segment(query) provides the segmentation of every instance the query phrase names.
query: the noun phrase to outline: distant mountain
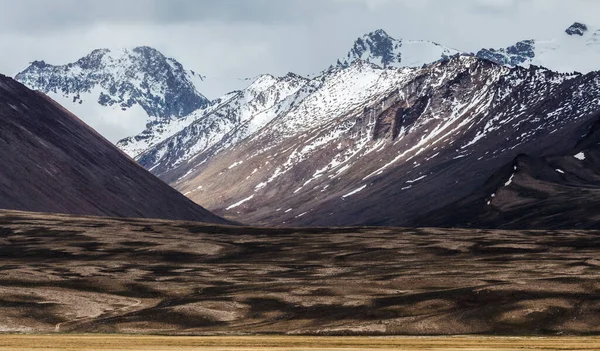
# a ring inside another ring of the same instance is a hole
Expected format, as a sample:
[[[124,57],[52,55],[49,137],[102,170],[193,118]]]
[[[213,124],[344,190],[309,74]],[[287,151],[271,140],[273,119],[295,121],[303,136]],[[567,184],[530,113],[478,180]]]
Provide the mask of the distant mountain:
[[[582,23],[574,23],[563,32],[557,34],[555,38],[548,40],[524,40],[506,48],[496,49],[481,49],[476,56],[504,65],[527,65],[532,64],[545,67],[560,72],[571,72],[576,71],[586,73],[600,69],[600,28],[592,27]]]
[[[162,121],[180,118],[208,105],[210,101],[197,91],[195,83],[203,79],[195,73],[187,70],[178,62],[149,47],[138,47],[133,49],[112,51],[107,49],[96,50],[75,62],[58,66],[48,64],[43,61],[35,61],[21,73],[17,74],[16,79],[32,89],[42,91],[79,116],[102,134],[114,141],[141,131],[148,125]]]
[[[311,93],[302,94],[303,89],[282,102],[287,108],[254,134],[215,154],[201,154],[178,164],[170,170],[158,167],[156,173],[192,199],[206,200],[203,204],[220,214],[225,214],[241,221],[274,225],[405,225],[425,214],[455,202],[479,189],[497,171],[520,154],[542,157],[569,153],[594,124],[600,111],[600,74],[559,74],[540,67],[510,68],[464,54],[420,68],[386,69],[359,60],[346,68],[333,69],[307,83]]]
[[[291,73],[284,77],[277,79],[270,75],[260,76],[249,82],[247,88],[231,92],[207,105],[180,119],[156,121],[139,134],[121,140],[116,144],[132,157],[136,158],[143,166],[157,174],[162,174],[191,158],[207,159],[225,148],[234,145],[267,124],[275,116],[281,114],[320,87],[324,76],[310,81],[297,75]],[[458,52],[433,43],[424,41],[403,41],[394,39],[382,30],[377,30],[358,39],[344,60],[338,62],[332,70],[347,68],[356,60],[380,66],[391,67],[418,66],[445,58]],[[204,81],[196,82],[196,86],[211,86],[210,78],[201,77]],[[277,107],[277,104],[285,100],[291,105]]]
[[[0,168],[0,209],[6,209],[86,215],[177,219],[224,223],[228,222],[197,205],[142,168],[105,139],[60,105],[43,94],[29,89],[12,79],[0,75],[0,158],[3,164]]]
[[[520,65],[526,67],[531,64],[548,68],[560,72],[581,72],[586,73],[600,69],[600,27],[595,27],[576,22],[565,30],[556,34],[554,38],[538,39],[525,39],[505,48],[493,49],[481,49],[474,55],[480,58],[489,60],[502,65],[513,66]],[[356,60],[360,60],[372,63],[382,67],[419,67],[458,54],[468,54],[430,41],[395,39],[380,28],[357,39],[347,54],[338,60],[334,66],[347,67]]]
[[[433,42],[417,40],[402,40],[396,39],[387,34],[384,30],[380,29],[364,35],[356,40],[351,50],[343,57],[337,60],[336,66],[341,67],[347,67],[355,61],[360,60],[372,63],[384,68],[389,67],[417,67],[447,58],[460,52]]]

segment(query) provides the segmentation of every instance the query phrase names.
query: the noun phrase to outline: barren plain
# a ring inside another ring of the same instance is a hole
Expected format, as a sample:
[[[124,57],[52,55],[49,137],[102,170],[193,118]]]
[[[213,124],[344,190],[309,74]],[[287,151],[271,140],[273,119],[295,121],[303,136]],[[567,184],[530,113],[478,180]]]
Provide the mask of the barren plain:
[[[0,331],[7,333],[99,333],[185,335],[264,335],[268,334],[349,336],[356,335],[490,335],[519,336],[600,335],[600,233],[593,231],[508,231],[449,229],[337,228],[273,229],[224,226],[161,220],[80,217],[8,211],[0,214]]]

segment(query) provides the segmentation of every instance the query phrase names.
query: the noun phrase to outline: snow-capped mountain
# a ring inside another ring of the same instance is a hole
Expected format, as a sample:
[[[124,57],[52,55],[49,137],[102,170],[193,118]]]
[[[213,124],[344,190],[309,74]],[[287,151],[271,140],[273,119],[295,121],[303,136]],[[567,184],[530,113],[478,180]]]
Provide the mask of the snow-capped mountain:
[[[595,27],[576,22],[565,30],[558,32],[551,38],[534,39],[528,38],[505,48],[495,49],[482,49],[475,54],[478,57],[492,61],[502,65],[513,66],[519,65],[527,67],[531,64],[544,67],[560,72],[581,72],[586,73],[600,69],[600,27]],[[403,40],[392,38],[384,30],[380,29],[364,35],[356,40],[351,50],[336,62],[335,66],[342,67],[348,67],[354,60],[363,60],[377,65],[381,67],[419,67],[458,54],[466,54],[466,52],[452,49],[430,41],[414,40]]]
[[[188,196],[220,214],[245,222],[278,225],[344,225],[357,224],[408,225],[419,219],[422,215],[458,201],[478,189],[504,165],[522,153],[535,157],[568,154],[589,130],[600,110],[600,79],[596,73],[583,75],[564,68],[565,73],[557,73],[537,65],[552,66],[552,62],[569,62],[568,50],[579,50],[582,44],[594,56],[596,31],[582,24],[574,24],[556,41],[527,40],[505,49],[480,51],[477,55],[460,53],[431,42],[395,40],[381,30],[360,37],[345,57],[315,78],[308,79],[291,73],[283,77],[260,75],[246,87],[209,102],[194,89],[199,102],[188,110],[176,109],[158,116],[159,109],[144,110],[145,102],[137,99],[131,106],[137,106],[151,116],[142,133],[119,141],[118,146],[141,164]],[[69,84],[58,84],[63,78],[46,79],[43,83],[69,95],[86,83],[77,83],[80,77],[71,72]],[[207,79],[181,69],[186,86],[198,86]],[[110,92],[113,100],[120,96],[97,79],[97,84]],[[120,71],[118,77],[132,77]]]
[[[387,34],[384,30],[380,29],[364,35],[356,40],[351,50],[342,58],[338,59],[336,66],[341,67],[348,67],[353,61],[360,60],[369,62],[385,68],[388,67],[417,67],[437,61],[459,53],[459,51],[445,47],[434,42],[417,40],[402,40],[396,39]]]
[[[229,94],[184,118],[151,126],[139,136],[121,141],[119,145],[143,165],[188,196],[220,214],[245,222],[287,225],[409,224],[423,214],[458,200],[480,187],[501,166],[523,152],[537,157],[568,152],[587,131],[599,106],[597,76],[554,72],[534,65],[526,57],[536,58],[538,41],[525,41],[505,50],[511,61],[500,62],[485,55],[460,54],[432,43],[418,42],[428,54],[410,56],[406,42],[395,40],[380,30],[361,37],[347,56],[315,78],[308,80],[294,75],[278,78],[263,76],[246,89]],[[586,31],[575,25],[564,36],[586,36]]]
[[[208,208],[241,221],[277,225],[403,225],[426,213],[458,200],[481,186],[503,165],[523,153],[535,156],[555,155],[569,152],[589,131],[600,111],[600,74],[560,74],[535,66],[510,68],[471,56],[456,56],[422,68],[385,69],[359,60],[347,68],[333,69],[306,84],[314,92],[307,94],[298,93],[280,103],[292,107],[284,110],[257,132],[230,147],[205,157],[190,158],[165,173],[158,174],[192,199],[202,199]]]
[[[207,105],[209,101],[197,91],[194,82],[203,80],[196,73],[187,70],[178,62],[149,47],[138,47],[133,49],[114,50],[99,49],[72,63],[56,66],[48,64],[43,61],[36,61],[16,76],[16,79],[34,90],[39,90],[49,95],[78,116],[105,136],[114,141],[141,131],[148,125],[159,121],[175,119],[188,115],[192,112]]]
[[[123,150],[136,159],[145,167],[157,173],[163,173],[184,162],[196,157],[211,148],[214,152],[234,144],[255,132],[268,123],[287,106],[281,103],[289,96],[296,93],[307,83],[307,79],[291,73],[283,77],[278,78],[270,75],[259,76],[250,86],[243,90],[234,92],[214,101],[206,108],[198,110],[182,119],[152,126],[138,136],[121,140],[117,145]]]
[[[527,65],[532,64],[542,66],[560,72],[572,72],[576,71],[586,73],[600,69],[600,28],[592,27],[582,23],[575,23],[563,32],[557,34],[554,39],[544,40],[524,40],[506,48],[498,49],[481,49],[476,56],[504,65]]]
[[[265,94],[273,96],[279,101],[297,92],[299,96],[289,97],[288,103],[294,105],[317,89],[324,80],[323,75],[314,79],[300,91],[297,91],[309,81],[294,74],[288,74],[279,85],[271,84],[273,77],[269,75],[260,76],[250,81],[243,79],[236,80],[234,84],[251,84],[248,88],[233,92],[214,100],[207,106],[179,119],[155,121],[139,134],[122,139],[117,145],[131,156],[137,159],[145,166],[160,174],[170,169],[174,166],[211,148],[213,153],[242,139],[256,131],[259,127],[272,119],[272,114],[282,114],[288,107],[282,106],[279,111],[272,109],[272,102],[266,101],[264,106],[254,100],[255,91],[262,91],[255,87],[270,88]],[[345,59],[329,69],[333,72],[339,72],[343,68],[349,68],[354,60],[384,67],[420,66],[457,54],[456,50],[445,48],[435,43],[423,41],[403,41],[394,39],[382,30],[377,30],[358,39]],[[213,83],[210,78],[194,75],[195,87],[210,87]],[[327,92],[311,97],[315,99],[322,98],[327,99]],[[258,112],[262,114],[248,122],[248,116]],[[347,78],[355,71],[351,70],[343,75]],[[165,141],[160,147],[153,148]]]

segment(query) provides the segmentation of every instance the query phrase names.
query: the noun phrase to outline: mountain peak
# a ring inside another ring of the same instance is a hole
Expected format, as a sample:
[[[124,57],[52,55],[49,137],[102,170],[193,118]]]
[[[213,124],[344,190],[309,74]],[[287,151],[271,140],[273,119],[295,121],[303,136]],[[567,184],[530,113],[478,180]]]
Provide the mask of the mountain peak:
[[[384,30],[380,29],[364,35],[356,40],[353,47],[348,54],[345,61],[345,67],[357,59],[367,60],[385,67],[401,61],[401,55],[399,51],[402,45],[402,41],[397,40],[388,35]],[[373,62],[375,60],[378,62]]]
[[[93,127],[103,133],[110,131],[113,135],[108,135],[109,139],[117,140],[142,130],[145,125],[159,119],[171,119],[183,117],[200,108],[207,106],[209,101],[196,90],[194,74],[190,71],[185,70],[179,62],[162,54],[159,50],[146,46],[140,46],[130,49],[96,49],[76,61],[62,65],[50,65],[42,61],[35,61],[23,71],[16,75],[16,79],[31,88],[48,94],[74,112],[81,116]],[[112,109],[110,113],[102,107]],[[112,116],[107,120],[106,115]]]
[[[405,41],[393,38],[384,29],[377,29],[356,39],[353,46],[346,56],[338,60],[334,66],[345,68],[349,67],[354,61],[359,60],[368,62],[384,68],[391,67],[419,67],[425,64],[437,61],[457,53],[458,51],[444,47],[435,43],[427,41]]]
[[[293,72],[288,72],[284,77],[284,78],[295,79],[306,79],[306,78]]]
[[[367,37],[372,38],[389,38],[393,40],[396,40],[390,36],[385,30],[381,29],[377,29],[377,30],[371,32],[364,35],[363,38]]]
[[[575,23],[565,30],[565,31],[568,35],[575,36],[573,35],[583,36],[588,30],[588,26],[585,24],[579,22],[575,22]]]
[[[150,56],[164,56],[160,51],[154,48],[147,46],[139,46],[132,49],[133,52]]]
[[[42,68],[48,66],[48,64],[43,60],[37,60],[30,63],[31,66],[37,68]]]
[[[262,74],[257,77],[254,80],[248,87],[247,89],[249,90],[256,91],[261,91],[271,86],[277,82],[277,78],[274,76],[270,74]]]

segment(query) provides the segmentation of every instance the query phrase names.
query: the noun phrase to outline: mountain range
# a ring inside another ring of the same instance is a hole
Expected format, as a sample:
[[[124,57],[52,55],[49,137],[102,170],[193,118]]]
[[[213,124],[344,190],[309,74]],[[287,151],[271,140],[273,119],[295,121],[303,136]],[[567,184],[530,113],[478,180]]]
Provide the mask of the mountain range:
[[[114,142],[138,134],[162,133],[163,129],[184,128],[180,120],[206,108],[213,102],[221,101],[228,93],[221,87],[234,87],[241,91],[263,76],[251,78],[220,78],[200,74],[184,68],[177,60],[167,57],[157,50],[143,46],[130,49],[111,50],[107,49],[98,49],[74,62],[56,66],[42,61],[34,61],[14,78],[33,89],[44,92],[83,119],[87,123]],[[527,39],[505,48],[482,49],[475,53],[471,53],[447,47],[430,41],[396,39],[380,29],[364,35],[356,40],[346,54],[331,62],[330,67],[347,67],[356,60],[366,61],[384,68],[419,67],[456,54],[470,54],[505,65],[526,65],[533,64],[561,72],[579,71],[585,73],[595,70],[597,62],[600,58],[599,29],[580,23],[576,23],[550,40],[539,40]],[[219,98],[209,100],[204,95]],[[156,123],[161,125],[153,128]]]
[[[499,49],[483,49],[477,52],[476,56],[504,65],[527,65],[532,64],[547,67],[553,70],[563,72],[571,72],[575,71],[587,73],[598,70],[598,60],[600,56],[600,28],[576,22],[555,38],[548,40],[539,40],[531,39],[520,41],[508,47]]]
[[[282,77],[261,75],[247,87],[209,102],[197,87],[203,78],[153,49],[144,47],[116,53],[99,49],[81,60],[62,66],[50,66],[39,60],[15,77],[24,84],[62,99],[68,107],[93,105],[104,111],[115,110],[128,114],[142,110],[146,114],[143,132],[120,140],[116,145],[156,175],[192,199],[221,215],[248,223],[275,225],[443,225],[447,226],[498,225],[515,203],[522,203],[528,191],[513,191],[509,197],[506,188],[517,186],[523,173],[542,182],[536,167],[561,157],[572,162],[598,119],[598,76],[594,70],[600,57],[599,30],[576,22],[553,40],[524,40],[505,48],[466,53],[431,42],[394,39],[381,29],[358,38],[348,53],[311,80],[292,73]],[[559,181],[554,186],[595,187],[594,167],[590,168],[585,182]],[[514,221],[514,226],[525,227],[533,221]],[[533,207],[541,204],[535,196],[527,202]],[[564,177],[578,172],[566,166]],[[506,169],[516,165],[517,171],[508,175]],[[562,221],[549,222],[548,226],[561,226]],[[594,156],[594,149],[582,151]],[[459,210],[461,216],[447,215]]]
[[[324,85],[309,96],[294,101],[290,110],[278,116],[260,132],[214,155],[205,153],[159,175],[192,199],[204,199],[204,205],[220,214],[243,221],[273,225],[408,225],[416,217],[466,196],[477,190],[502,166],[521,154],[540,156],[569,154],[597,119],[599,84],[597,73],[574,75],[556,73],[543,68],[509,68],[470,56],[458,56],[420,69],[389,70],[361,62],[327,75]]]

